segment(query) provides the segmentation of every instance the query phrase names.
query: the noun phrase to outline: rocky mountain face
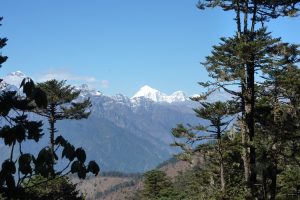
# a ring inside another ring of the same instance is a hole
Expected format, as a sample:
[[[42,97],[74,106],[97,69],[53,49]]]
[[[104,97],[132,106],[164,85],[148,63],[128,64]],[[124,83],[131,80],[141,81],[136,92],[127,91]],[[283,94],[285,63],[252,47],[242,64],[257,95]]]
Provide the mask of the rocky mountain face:
[[[130,98],[120,94],[113,96],[107,96],[98,91],[90,89],[85,85],[76,88],[82,92],[78,101],[83,98],[90,98],[92,102],[91,113],[88,119],[77,120],[65,120],[57,123],[58,131],[57,135],[61,134],[76,146],[82,146],[86,151],[89,159],[96,160],[100,165],[103,171],[142,172],[153,168],[158,164],[172,156],[177,150],[169,146],[173,139],[169,131],[179,123],[189,123],[193,124],[200,120],[194,116],[192,108],[196,106],[183,92],[179,91],[169,95],[163,93],[148,86],[142,87],[134,96]],[[4,77],[4,81],[14,84],[26,76],[20,72],[16,72]],[[47,133],[47,123],[46,119],[34,116],[37,119],[44,120],[45,128],[45,135],[40,147],[47,145],[48,140]],[[24,148],[30,151],[37,151],[39,147],[33,148],[33,143]],[[18,87],[8,86],[12,88]]]
[[[94,91],[90,93],[86,91],[82,93],[81,98],[90,98],[92,102],[91,114],[87,120],[73,121],[65,121],[59,124],[60,130],[75,144],[84,147],[87,151],[90,158],[99,161],[103,170],[112,170],[126,172],[142,172],[150,169],[165,160],[171,157],[177,150],[169,146],[173,139],[171,135],[171,128],[175,127],[177,123],[195,123],[197,120],[193,112],[192,108],[196,105],[187,98],[174,99],[168,98],[168,101],[163,101],[161,95],[156,95],[156,101],[146,96],[135,96],[129,98],[121,94],[109,97]],[[75,134],[68,134],[73,128],[77,133]],[[80,90],[83,91],[81,86]]]

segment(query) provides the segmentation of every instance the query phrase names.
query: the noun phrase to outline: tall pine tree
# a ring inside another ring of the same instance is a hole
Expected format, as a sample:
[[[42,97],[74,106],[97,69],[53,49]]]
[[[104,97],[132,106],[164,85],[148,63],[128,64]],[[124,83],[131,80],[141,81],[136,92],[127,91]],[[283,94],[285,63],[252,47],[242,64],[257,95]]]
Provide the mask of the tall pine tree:
[[[88,109],[91,105],[90,99],[86,99],[78,103],[78,98],[81,91],[75,91],[75,88],[71,86],[66,84],[66,81],[59,81],[54,79],[42,83],[38,83],[37,86],[38,87],[45,91],[47,95],[48,105],[45,109],[38,109],[36,113],[47,118],[49,123],[50,142],[50,146],[52,150],[54,150],[55,140],[55,132],[57,132],[55,127],[55,123],[59,120],[69,119],[73,119],[77,120],[88,117],[90,113]]]
[[[208,126],[202,125],[190,126],[186,128],[181,123],[175,128],[172,129],[172,133],[175,138],[179,139],[171,145],[180,147],[184,150],[183,154],[183,158],[188,159],[193,159],[193,156],[200,152],[204,149],[204,145],[199,145],[199,142],[207,140],[214,143],[214,145],[208,147],[210,152],[217,156],[217,164],[219,168],[219,174],[220,190],[221,196],[225,196],[226,191],[225,170],[225,156],[226,146],[223,142],[223,136],[234,118],[233,114],[234,115],[237,111],[237,105],[233,101],[223,102],[218,101],[213,103],[202,102],[201,98],[196,97],[192,99],[200,102],[201,106],[200,108],[194,109],[196,116],[202,119],[208,120],[209,122]],[[193,147],[194,144],[198,145],[198,147]],[[214,148],[209,148],[210,147],[216,147]]]
[[[264,65],[265,51],[268,44],[263,45],[261,42],[273,42],[271,41],[260,41],[266,36],[263,30],[258,27],[257,24],[263,24],[270,20],[282,16],[295,16],[299,10],[299,0],[287,1],[268,1],[246,0],[236,0],[232,1],[228,0],[204,0],[199,2],[198,7],[201,9],[220,6],[225,11],[234,11],[236,15],[236,36],[229,40],[223,40],[224,43],[220,45],[218,49],[215,48],[211,55],[207,60],[206,65],[212,77],[218,80],[214,83],[206,83],[201,85],[206,86],[216,86],[216,88],[222,88],[226,91],[240,98],[242,115],[241,120],[241,129],[243,138],[244,152],[244,169],[245,180],[247,184],[248,198],[253,199],[257,198],[256,189],[256,157],[254,141],[255,131],[254,113],[255,101],[255,72]],[[237,80],[241,90],[237,92],[229,89],[228,86],[236,83]],[[229,50],[233,45],[238,48],[233,51]],[[226,43],[231,42],[230,48],[226,49]],[[226,74],[233,72],[233,77]],[[225,79],[221,79],[225,75]]]

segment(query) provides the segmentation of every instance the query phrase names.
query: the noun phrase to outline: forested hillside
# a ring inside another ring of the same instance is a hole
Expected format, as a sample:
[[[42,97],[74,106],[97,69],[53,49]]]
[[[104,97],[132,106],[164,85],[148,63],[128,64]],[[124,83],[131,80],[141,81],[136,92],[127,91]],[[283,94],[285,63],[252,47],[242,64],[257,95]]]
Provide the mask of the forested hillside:
[[[208,120],[210,125],[199,124],[191,125],[180,124],[172,130],[172,134],[177,139],[172,145],[181,147],[183,151],[180,158],[189,162],[198,154],[204,158],[204,162],[197,166],[192,170],[178,176],[173,183],[162,173],[154,172],[145,174],[144,187],[138,195],[136,199],[270,199],[298,199],[300,174],[299,160],[300,108],[300,71],[299,67],[300,57],[299,45],[283,41],[279,38],[273,37],[266,25],[269,21],[282,17],[296,17],[299,10],[299,1],[294,1],[199,1],[198,9],[220,8],[228,12],[234,12],[236,25],[235,35],[228,37],[222,37],[217,45],[213,46],[211,53],[202,64],[207,70],[212,80],[198,83],[203,87],[207,88],[207,92],[192,99],[200,103],[200,107],[194,110],[197,117]],[[205,101],[206,97],[219,90],[223,90],[233,96],[232,101],[211,103]],[[208,141],[204,144],[197,145],[197,141]]]

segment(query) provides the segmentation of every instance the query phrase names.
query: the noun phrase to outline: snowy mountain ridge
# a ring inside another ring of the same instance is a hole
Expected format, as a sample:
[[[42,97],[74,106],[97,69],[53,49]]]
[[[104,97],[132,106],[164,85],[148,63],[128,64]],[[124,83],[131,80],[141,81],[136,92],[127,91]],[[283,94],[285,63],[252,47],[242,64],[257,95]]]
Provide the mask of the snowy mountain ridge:
[[[149,100],[155,102],[161,103],[165,103],[184,102],[189,100],[189,99],[185,94],[183,91],[177,91],[173,93],[170,95],[168,95],[162,92],[147,85],[146,85],[142,87],[131,97],[132,98],[126,99],[129,98],[121,94],[118,94],[111,97],[119,101],[124,99],[127,103],[129,101],[128,100],[134,105],[138,104],[141,100]],[[3,78],[4,83],[18,88],[23,78],[26,78],[26,75],[20,71],[16,71],[10,73],[4,77]],[[80,90],[81,92],[81,97],[85,97],[98,96],[105,95],[99,91],[92,89],[86,84],[83,84],[75,88],[76,90]]]
[[[92,105],[90,109],[91,113],[88,119],[80,120],[63,120],[57,123],[57,130],[68,140],[74,145],[85,149],[90,159],[98,161],[101,166],[103,171],[139,172],[143,172],[154,168],[157,164],[169,158],[179,151],[169,146],[173,141],[173,136],[169,131],[179,123],[185,124],[189,123],[192,124],[199,123],[199,119],[195,115],[193,109],[198,106],[197,102],[190,101],[180,90],[170,95],[161,92],[148,86],[144,86],[131,98],[121,94],[117,94],[112,96],[108,96],[96,90],[91,89],[85,84],[74,88],[81,91],[79,99],[86,98],[90,98]],[[15,90],[20,90],[19,86],[23,78],[27,78],[24,74],[18,71],[7,75],[3,79],[5,83],[4,88],[10,87]],[[29,152],[34,152],[41,147],[47,145],[47,137],[39,144],[41,146],[29,145],[26,147]],[[36,118],[44,121],[45,131],[46,134],[48,124],[45,118]]]
[[[144,85],[132,98],[131,96],[132,101],[133,99],[142,97],[148,99],[149,99],[155,102],[165,102],[170,103],[177,102],[181,102],[189,100],[189,98],[185,95],[183,91],[177,91],[173,93],[170,95],[168,95],[159,91],[159,90],[154,89],[147,85]]]
[[[86,83],[75,88],[75,90],[80,91],[79,101],[86,98],[90,98],[92,105],[90,108],[91,113],[89,118],[81,120],[63,120],[56,123],[58,132],[74,145],[85,149],[89,159],[95,160],[101,164],[102,171],[118,171],[131,173],[142,172],[152,169],[158,164],[168,159],[179,151],[169,146],[173,139],[170,130],[179,123],[196,123],[198,120],[193,111],[194,105],[192,101],[184,101],[186,98],[183,92],[178,91],[169,96],[148,86],[140,89],[135,96],[131,98],[121,94],[109,96],[90,88]],[[0,85],[0,90],[6,90],[10,88],[22,93],[22,88],[19,88],[20,83],[26,76],[18,70],[3,77],[3,89]],[[47,137],[35,145],[28,144],[23,150],[30,152],[35,152],[39,149],[48,144]],[[44,120],[45,133],[47,133],[48,124],[46,119],[41,117],[34,120]]]

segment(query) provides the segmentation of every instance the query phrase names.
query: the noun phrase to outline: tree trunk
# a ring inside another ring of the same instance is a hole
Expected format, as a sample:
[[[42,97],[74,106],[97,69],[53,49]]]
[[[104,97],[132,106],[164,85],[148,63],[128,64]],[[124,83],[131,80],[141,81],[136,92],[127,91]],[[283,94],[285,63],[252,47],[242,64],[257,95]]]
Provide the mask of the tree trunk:
[[[270,200],[275,200],[276,194],[277,177],[277,167],[276,165],[272,167],[271,174],[271,178],[270,193]]]
[[[241,101],[242,113],[241,126],[240,124],[242,137],[243,152],[242,156],[244,167],[244,176],[246,183],[248,183],[250,179],[250,157],[249,138],[245,116],[246,114],[245,107],[245,98],[246,100],[245,93],[246,93],[245,80],[242,80],[241,89],[242,96]]]
[[[242,136],[243,152],[243,156],[244,172],[244,177],[246,182],[249,182],[250,178],[250,152],[249,143],[249,138],[246,131],[246,126],[247,126],[244,120],[242,119],[243,121],[241,123],[242,128],[241,130]]]
[[[255,59],[254,54],[249,62],[248,60],[244,65],[245,75],[241,80],[242,90],[242,142],[244,147],[243,152],[244,174],[247,187],[249,198],[255,199],[256,193],[255,187],[256,181],[256,157],[254,143],[254,116],[255,94],[254,85],[255,78],[254,74],[255,70],[255,65],[254,61]],[[251,29],[252,30],[248,31],[248,24],[249,4],[248,0],[242,2],[238,1],[238,5],[239,3],[243,4],[238,6],[237,13],[239,17],[237,21],[240,21],[240,7],[243,6],[244,21],[243,35],[246,36],[245,41],[241,41],[246,43],[253,41],[254,38],[252,36],[255,30],[255,26],[257,7],[256,2],[255,4],[252,18]],[[240,29],[240,23],[238,26],[238,31],[242,31]]]
[[[245,103],[245,111],[246,129],[246,133],[249,137],[249,142],[250,146],[249,149],[250,167],[250,171],[249,184],[253,190],[256,182],[256,169],[255,171],[256,165],[256,157],[254,143],[254,107],[255,103],[254,88],[254,63],[250,63],[248,64],[247,65],[247,85]]]
[[[245,79],[242,83],[242,122],[241,126],[243,151],[244,174],[247,187],[247,195],[251,199],[256,199],[257,192],[255,188],[256,180],[256,156],[254,142],[254,134],[255,136],[254,127],[254,117],[255,95],[255,88],[254,79],[255,81],[254,72],[254,62],[250,63],[246,63],[245,68]],[[253,57],[252,61],[255,59]]]
[[[246,77],[247,79],[247,67],[243,65],[245,72],[245,76],[241,78],[240,83],[241,81],[241,108],[242,112],[241,125],[242,142],[243,146],[243,156],[242,156],[244,167],[244,176],[246,183],[250,183],[250,161],[249,134],[247,121],[246,114],[246,104],[247,92],[246,88],[248,88],[246,84],[247,82]],[[245,13],[246,10],[245,7],[249,7],[247,5],[247,0],[244,5],[240,0],[236,1],[236,8],[237,8],[236,12],[236,16],[237,30],[238,38],[241,39],[242,32],[241,27],[241,7],[244,7],[244,32],[243,33],[244,35],[247,31],[247,13]]]
[[[220,165],[220,174],[221,188],[222,193],[225,194],[225,184],[224,171],[224,167],[223,160],[222,158]]]
[[[217,127],[217,137],[218,145],[217,150],[219,154],[220,171],[220,180],[222,196],[226,195],[225,194],[225,188],[226,182],[225,184],[224,169],[224,162],[223,155],[222,151],[223,152],[222,144],[221,131],[222,133],[221,129],[221,125],[220,127],[221,122],[221,118],[218,118],[218,123],[219,125]]]
[[[266,200],[267,198],[267,175],[266,170],[263,170],[262,175],[262,188],[263,192],[262,190],[263,194],[263,199]]]
[[[225,193],[225,188],[226,184],[224,174],[224,163],[221,144],[221,139],[218,139],[218,144],[219,142],[218,147],[219,145],[218,149],[219,153],[220,171],[220,176],[221,190],[223,196]]]
[[[54,135],[56,131],[55,126],[56,119],[55,118],[55,110],[56,112],[55,106],[56,105],[52,104],[50,106],[50,116],[48,120],[49,124],[50,138],[50,143],[49,145],[52,151],[54,151],[55,140],[54,139]]]

